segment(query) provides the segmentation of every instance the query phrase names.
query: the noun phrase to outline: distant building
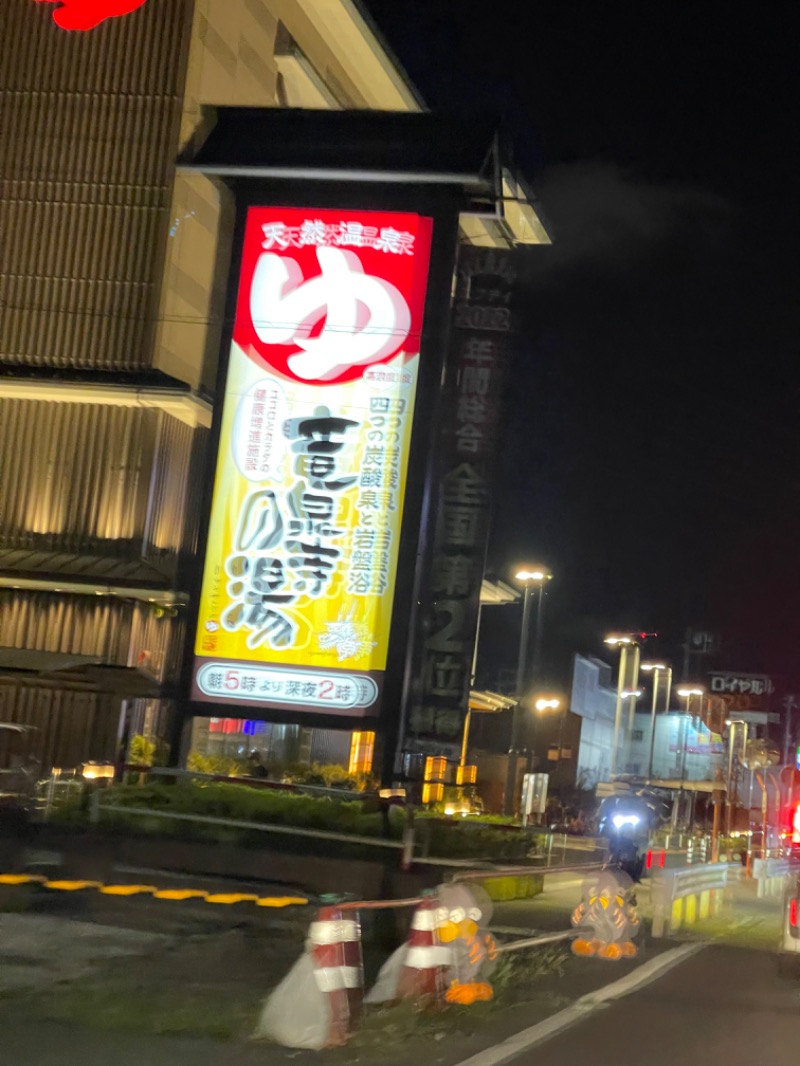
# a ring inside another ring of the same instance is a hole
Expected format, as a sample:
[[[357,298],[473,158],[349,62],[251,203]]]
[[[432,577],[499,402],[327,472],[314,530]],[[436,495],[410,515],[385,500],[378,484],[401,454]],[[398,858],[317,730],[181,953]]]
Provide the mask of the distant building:
[[[725,745],[721,736],[712,732],[699,720],[676,708],[656,716],[651,775],[650,764],[652,718],[645,695],[639,702],[630,733],[630,743],[626,746],[625,739],[628,710],[624,707],[618,741],[617,774],[662,780],[713,781],[725,767]],[[592,787],[611,778],[617,699],[617,690],[611,666],[598,658],[576,655],[574,665],[571,710],[581,718],[581,733],[577,764],[577,780],[584,787]],[[779,717],[764,711],[749,710],[736,712],[737,720],[746,721],[750,727],[749,738],[763,737]]]

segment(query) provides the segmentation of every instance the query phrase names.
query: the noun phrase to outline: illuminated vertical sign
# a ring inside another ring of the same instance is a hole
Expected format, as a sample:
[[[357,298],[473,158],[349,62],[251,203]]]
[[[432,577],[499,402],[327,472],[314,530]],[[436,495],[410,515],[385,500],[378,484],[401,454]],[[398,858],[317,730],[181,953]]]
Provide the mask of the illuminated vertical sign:
[[[247,216],[196,635],[192,695],[195,700],[355,716],[376,715],[387,657],[432,231],[431,219],[408,213],[256,207]]]
[[[452,338],[454,378],[449,422],[446,426],[431,577],[426,587],[422,610],[424,639],[420,675],[409,719],[409,733],[417,738],[452,744],[460,751],[467,709],[477,629],[479,604],[488,538],[494,464],[498,442],[502,439],[501,400],[516,322],[512,307],[516,278],[515,252],[464,246],[459,252]]]
[[[53,20],[62,29],[74,31],[90,31],[107,19],[128,15],[145,4],[146,0],[34,0],[34,2],[57,4],[53,11]]]

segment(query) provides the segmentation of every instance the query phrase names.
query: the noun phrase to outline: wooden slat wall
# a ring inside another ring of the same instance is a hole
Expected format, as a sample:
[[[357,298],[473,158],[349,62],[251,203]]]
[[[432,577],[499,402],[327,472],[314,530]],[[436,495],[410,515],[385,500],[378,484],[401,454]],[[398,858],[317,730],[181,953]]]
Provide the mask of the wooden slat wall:
[[[179,130],[183,84],[191,23],[192,0],[153,0],[128,16],[108,20],[91,32],[65,32],[52,21],[52,5],[8,0],[3,5],[0,63],[0,226],[3,242],[0,268],[0,364],[132,371],[149,366]]]
[[[134,558],[142,557],[168,575],[174,573],[179,552],[196,550],[198,480],[190,476],[194,455],[208,431],[193,428],[155,409],[98,404],[70,403],[2,398],[0,402],[0,546]]]
[[[165,615],[152,605],[108,598],[2,589],[0,593],[0,647],[78,655],[95,656],[105,664],[123,667],[138,667],[158,681],[171,681],[177,678],[185,629],[183,617]]]
[[[36,726],[36,730],[31,739],[31,752],[45,773],[52,767],[70,768],[89,760],[113,760],[116,750],[121,699],[111,694],[76,690],[65,690],[49,686],[21,685],[7,678],[0,678],[0,721]],[[19,746],[7,741],[0,748],[0,766],[4,765],[10,755],[20,750]]]

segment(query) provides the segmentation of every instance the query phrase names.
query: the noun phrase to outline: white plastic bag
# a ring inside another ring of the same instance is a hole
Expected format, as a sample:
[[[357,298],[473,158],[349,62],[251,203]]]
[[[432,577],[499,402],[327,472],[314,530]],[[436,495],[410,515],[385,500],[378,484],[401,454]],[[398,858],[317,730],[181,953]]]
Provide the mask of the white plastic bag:
[[[295,964],[283,980],[268,997],[261,1014],[255,1033],[256,1038],[268,1038],[285,1047],[303,1049],[320,1050],[325,1047],[332,1020],[329,998],[318,987],[315,977],[312,958],[305,953]]]
[[[401,972],[403,968],[408,951],[408,944],[404,943],[392,953],[380,969],[376,982],[365,997],[364,1002],[368,1004],[382,1004],[397,999],[397,991]]]

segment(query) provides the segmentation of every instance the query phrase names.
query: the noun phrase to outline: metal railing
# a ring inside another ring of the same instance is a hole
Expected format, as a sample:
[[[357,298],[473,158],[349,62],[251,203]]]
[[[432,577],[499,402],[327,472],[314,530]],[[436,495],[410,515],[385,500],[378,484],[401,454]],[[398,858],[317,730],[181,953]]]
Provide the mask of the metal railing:
[[[710,906],[713,894],[713,902],[716,907],[716,893],[725,891],[728,886],[731,869],[729,864],[718,863],[698,866],[657,870],[652,882],[653,922],[652,930],[654,938],[668,935],[675,923],[675,905],[677,901],[697,897],[701,899],[700,911],[702,917],[706,900]]]
[[[800,874],[800,862],[787,857],[777,858],[754,859],[752,865],[752,876],[757,882],[757,898],[779,897],[783,895],[788,877]]]

